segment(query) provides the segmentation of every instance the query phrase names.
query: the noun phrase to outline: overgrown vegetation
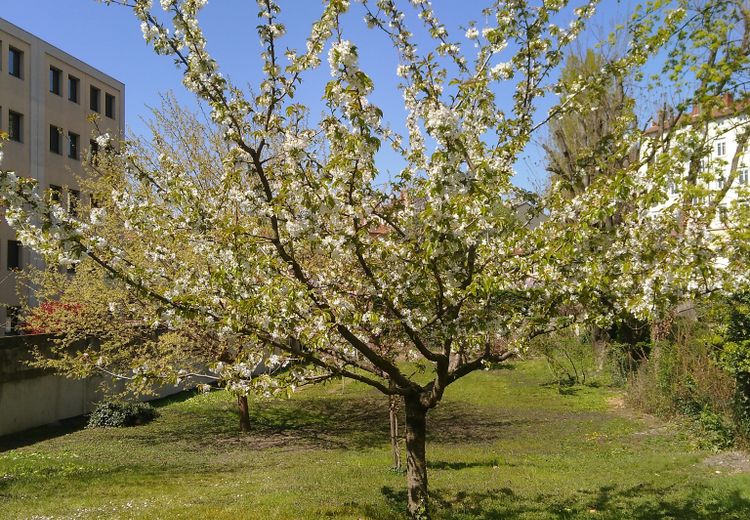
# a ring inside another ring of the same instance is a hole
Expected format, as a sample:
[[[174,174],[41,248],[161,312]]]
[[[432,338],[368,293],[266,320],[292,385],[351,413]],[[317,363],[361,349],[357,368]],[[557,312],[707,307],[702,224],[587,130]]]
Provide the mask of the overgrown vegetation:
[[[530,355],[539,356],[544,359],[556,384],[562,388],[576,385],[598,383],[603,375],[602,371],[598,371],[595,365],[594,354],[591,344],[587,342],[587,338],[577,336],[571,332],[540,336],[531,344]]]
[[[750,293],[742,293],[731,298],[723,308],[726,327],[722,348],[719,358],[719,364],[734,378],[735,386],[733,405],[734,416],[737,427],[745,439],[750,439]]]
[[[681,415],[690,419],[703,446],[715,449],[723,449],[736,445],[747,446],[750,430],[750,359],[748,295],[739,295],[726,299],[714,299],[700,303],[686,316],[675,318],[667,338],[653,345],[647,345],[644,350],[649,352],[630,374],[628,395],[631,403],[647,412],[665,416]]]
[[[696,442],[703,449],[722,450],[736,446],[746,447],[750,439],[750,319],[750,295],[742,294],[726,299],[711,299],[690,308],[674,318],[664,339],[653,344],[641,335],[637,338],[618,336],[619,327],[607,331],[606,361],[599,364],[597,348],[590,331],[577,334],[565,332],[539,338],[533,343],[530,353],[544,359],[554,382],[562,393],[575,392],[576,385],[626,387],[629,403],[644,412],[663,417],[684,419]],[[631,323],[626,328],[635,330]]]

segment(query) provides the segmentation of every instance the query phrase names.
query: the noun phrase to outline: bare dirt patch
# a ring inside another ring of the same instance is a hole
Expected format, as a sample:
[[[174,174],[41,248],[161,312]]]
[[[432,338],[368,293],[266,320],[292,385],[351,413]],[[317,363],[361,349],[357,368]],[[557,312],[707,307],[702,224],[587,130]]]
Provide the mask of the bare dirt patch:
[[[645,429],[632,434],[637,437],[648,437],[668,435],[674,432],[674,428],[671,427],[670,423],[657,417],[637,410],[628,405],[624,393],[607,398],[607,402],[611,410],[615,413],[621,416],[636,420],[642,423]]]
[[[750,473],[750,453],[739,451],[729,451],[716,454],[707,458],[702,461],[702,465],[706,466],[718,472],[729,474]]]

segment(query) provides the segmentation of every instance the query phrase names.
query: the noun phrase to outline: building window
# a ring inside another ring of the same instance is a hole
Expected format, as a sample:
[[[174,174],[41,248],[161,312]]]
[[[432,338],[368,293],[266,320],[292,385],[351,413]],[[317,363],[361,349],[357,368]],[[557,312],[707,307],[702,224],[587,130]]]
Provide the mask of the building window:
[[[68,157],[72,159],[79,160],[79,144],[80,140],[79,135],[69,131],[68,136],[68,140],[69,144],[68,151]]]
[[[99,146],[96,141],[92,139],[89,144],[88,159],[89,163],[94,164],[96,163],[96,158],[99,152]]]
[[[8,121],[9,129],[8,133],[10,139],[18,142],[22,142],[22,131],[23,129],[22,124],[23,116],[20,114],[9,110]]]
[[[53,125],[50,125],[49,130],[49,150],[54,153],[58,154],[62,154],[61,138],[62,136],[62,129]]]
[[[720,172],[715,182],[716,182],[716,188],[720,190],[724,187],[726,180],[726,176],[725,178],[724,172]]]
[[[22,71],[22,67],[23,53],[19,50],[9,46],[8,59],[8,68],[9,74],[18,78],[21,78]]]
[[[22,265],[22,246],[20,241],[12,240],[8,240],[7,270],[16,270],[21,269]]]
[[[717,142],[716,151],[717,156],[724,156],[726,153],[726,142],[722,140]]]
[[[107,93],[105,96],[105,116],[114,119],[115,117],[115,96],[111,95]]]
[[[19,330],[19,325],[20,307],[16,306],[8,306],[6,309],[6,314],[5,335],[14,335],[18,334]]]
[[[62,72],[58,69],[54,67],[50,67],[49,78],[49,88],[50,92],[59,96],[61,95],[61,84]]]
[[[79,95],[80,81],[78,78],[68,75],[68,100],[75,103],[79,103]]]
[[[748,175],[748,168],[746,167],[741,167],[739,170],[738,180],[740,185],[748,185],[749,176]]]
[[[50,184],[49,188],[48,197],[50,202],[56,203],[60,203],[62,199],[62,187],[55,185]]]
[[[101,91],[97,88],[91,85],[90,90],[90,109],[95,112],[100,113],[100,97]]]

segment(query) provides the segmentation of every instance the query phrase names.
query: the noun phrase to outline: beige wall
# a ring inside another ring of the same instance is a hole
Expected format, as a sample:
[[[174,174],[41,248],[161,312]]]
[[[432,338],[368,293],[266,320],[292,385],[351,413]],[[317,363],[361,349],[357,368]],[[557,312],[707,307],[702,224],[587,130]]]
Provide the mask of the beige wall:
[[[68,379],[28,365],[33,359],[32,348],[48,353],[52,346],[50,335],[29,335],[21,337],[0,337],[0,436],[18,432],[64,419],[79,416],[92,411],[97,402],[103,398],[101,386],[103,379],[99,377],[77,380]],[[174,394],[187,389],[184,384],[154,388],[154,394],[143,400],[149,400]],[[121,383],[109,380],[107,385],[121,391],[125,388]]]
[[[22,142],[6,141],[3,148],[4,160],[1,166],[4,170],[11,170],[22,176],[34,177],[45,190],[52,184],[77,190],[77,178],[85,174],[84,165],[91,139],[101,133],[108,132],[114,137],[124,132],[125,86],[118,81],[0,18],[0,130],[8,132],[8,110],[22,114]],[[14,272],[8,270],[8,241],[16,238],[13,232],[3,220],[0,224],[0,304],[18,305]],[[22,52],[22,73],[20,79],[9,74],[8,53],[11,46]],[[97,122],[99,130],[88,118],[94,113],[90,108],[90,89],[92,85],[100,90],[100,115]],[[50,124],[62,129],[61,154],[50,152]],[[50,92],[50,66],[61,71],[60,96]],[[78,160],[68,157],[69,131],[79,135]],[[68,76],[73,76],[79,80],[78,103],[69,100]],[[105,117],[105,93],[115,96],[115,109],[114,118]],[[25,248],[22,255],[24,264],[41,262]],[[0,335],[5,331],[6,310],[3,306],[0,310]]]

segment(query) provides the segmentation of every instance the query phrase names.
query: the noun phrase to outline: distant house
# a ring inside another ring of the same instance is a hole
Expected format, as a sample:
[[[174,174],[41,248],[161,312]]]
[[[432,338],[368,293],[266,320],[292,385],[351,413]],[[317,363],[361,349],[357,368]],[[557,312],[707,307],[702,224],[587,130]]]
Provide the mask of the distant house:
[[[661,114],[657,120],[645,133],[647,137],[657,140],[671,134],[670,146],[680,146],[680,136],[689,128],[696,129],[694,125],[698,122],[705,124],[699,130],[699,136],[706,152],[694,174],[696,178],[696,186],[704,188],[705,196],[699,197],[692,201],[698,204],[707,204],[719,196],[716,218],[711,222],[711,228],[716,231],[723,229],[726,225],[722,215],[731,204],[744,204],[748,202],[747,191],[750,187],[750,154],[745,146],[740,146],[750,125],[750,101],[746,100],[736,101],[731,93],[727,93],[720,99],[720,103],[713,110],[710,118],[703,118],[700,109],[697,105],[691,113],[678,118],[669,114]],[[678,210],[681,197],[680,182],[685,179],[676,178],[669,185],[669,201],[655,208],[653,212],[659,212],[671,207]],[[690,172],[690,164],[685,164],[685,177]]]

